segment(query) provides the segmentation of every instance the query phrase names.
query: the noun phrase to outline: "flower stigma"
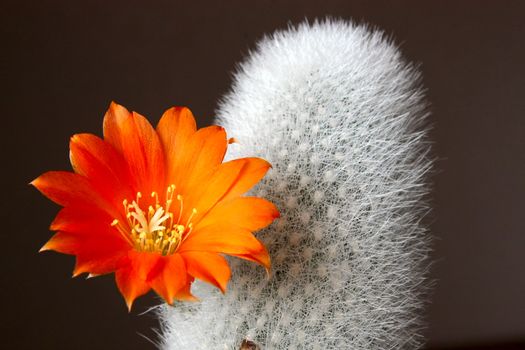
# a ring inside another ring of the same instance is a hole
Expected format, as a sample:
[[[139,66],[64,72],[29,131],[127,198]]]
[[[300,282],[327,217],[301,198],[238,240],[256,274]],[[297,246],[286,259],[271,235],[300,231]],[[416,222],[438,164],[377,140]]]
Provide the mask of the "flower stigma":
[[[163,206],[159,203],[159,197],[157,192],[152,192],[151,197],[155,199],[155,206],[151,205],[145,210],[141,209],[140,202],[143,193],[138,192],[135,199],[131,203],[126,199],[122,202],[126,213],[127,225],[120,223],[118,219],[114,219],[110,226],[116,227],[128,242],[138,251],[157,253],[164,255],[169,255],[174,253],[180,245],[191,233],[193,229],[192,219],[197,212],[196,208],[193,208],[191,214],[184,224],[181,221],[183,213],[183,197],[179,194],[175,195],[176,186],[172,184],[166,189],[166,200]],[[174,197],[178,203],[178,209],[175,216],[173,210],[175,206]]]

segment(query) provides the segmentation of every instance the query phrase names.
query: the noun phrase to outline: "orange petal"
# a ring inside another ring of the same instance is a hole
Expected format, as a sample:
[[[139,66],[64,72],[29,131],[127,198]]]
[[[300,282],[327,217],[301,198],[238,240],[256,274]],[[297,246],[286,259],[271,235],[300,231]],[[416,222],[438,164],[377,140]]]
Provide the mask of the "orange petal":
[[[121,268],[116,271],[116,282],[118,287],[126,302],[129,311],[130,310],[135,299],[140,296],[146,293],[151,289],[150,285],[151,275],[157,275],[161,270],[163,261],[161,260],[162,256],[158,254],[143,252],[138,252],[134,250],[130,250]]]
[[[114,252],[125,251],[129,250],[131,247],[128,243],[121,238],[113,235],[105,235],[99,234],[95,235],[91,234],[82,234],[59,231],[40,249],[40,251],[53,250],[62,253],[75,255],[80,254],[91,255],[95,255],[99,253],[105,253],[110,254]]]
[[[254,262],[259,264],[265,267],[268,277],[270,276],[271,264],[271,260],[269,255],[265,247],[263,247],[264,249],[259,252],[247,254],[229,254],[240,258]]]
[[[216,168],[222,161],[226,152],[227,144],[226,134],[223,128],[216,126],[212,126],[200,129],[190,137],[186,145],[179,147],[178,152],[182,153],[181,156],[170,162],[170,173],[174,176],[168,178],[168,182],[176,184],[179,193],[184,194],[192,192],[193,188],[200,186],[215,172]]]
[[[39,252],[47,251],[51,250],[65,254],[74,255],[78,250],[78,245],[77,241],[73,235],[61,232],[58,232],[53,235],[40,249]]]
[[[202,182],[207,180],[215,171],[217,166],[222,163],[228,146],[225,130],[221,127],[215,126],[211,126],[197,131],[193,138],[191,146],[186,152],[193,152],[193,156],[188,165],[187,170],[187,176],[184,176],[179,182],[183,192],[186,188],[189,192],[194,188],[202,185]]]
[[[221,164],[209,180],[206,186],[200,186],[200,188],[193,188],[192,192],[188,195],[188,204],[190,208],[195,208],[199,211],[192,221],[197,224],[202,217],[206,215],[210,209],[220,201],[225,201],[239,196],[247,191],[259,181],[270,167],[269,163],[259,158],[241,158]],[[185,220],[190,213],[187,210]]]
[[[69,252],[64,250],[72,246],[65,244],[56,245],[57,241],[55,241],[56,236],[42,248],[45,249],[50,249],[69,254],[73,254],[77,255],[77,261],[81,261],[76,265],[82,265],[89,266],[101,259],[105,259],[109,256],[116,255],[131,249],[132,245],[129,236],[125,236],[115,227],[110,224],[112,220],[108,214],[94,208],[79,208],[70,206],[61,209],[52,223],[50,229],[56,231],[61,231],[60,235],[68,234],[75,239],[75,250]],[[85,271],[92,272],[86,266]]]
[[[165,178],[164,153],[158,136],[146,118],[135,112],[131,113],[121,106],[112,102],[104,118],[103,128],[104,130],[104,139],[123,155],[129,166],[130,173],[137,182],[137,187],[147,194],[155,191],[162,193],[166,189]]]
[[[196,122],[190,110],[185,107],[174,107],[169,109],[164,113],[159,122],[156,129],[164,149],[167,167],[166,168],[168,179],[175,179],[175,176],[178,170],[176,164],[180,164],[181,160],[184,156],[185,149],[189,143],[190,138],[196,131]],[[171,184],[168,180],[168,185]]]
[[[187,273],[184,261],[179,254],[176,253],[172,255],[163,257],[164,265],[161,271],[151,281],[152,288],[169,304],[173,304],[174,299],[181,290],[179,295],[184,297],[186,293],[185,287],[189,284]]]
[[[174,298],[178,300],[187,301],[199,301],[199,299],[193,295],[191,293],[191,281],[192,283],[194,278],[188,275],[187,277],[189,282],[182,288],[177,292]]]
[[[210,179],[201,186],[194,189],[184,197],[184,201],[186,208],[198,208],[198,212],[193,221],[194,223],[198,223],[201,217],[205,215],[227,192],[235,182],[246,163],[246,159],[238,159],[221,164]],[[184,223],[190,214],[191,216],[190,210],[187,210],[183,216]]]
[[[224,201],[234,198],[243,194],[248,191],[263,178],[271,166],[266,160],[259,158],[244,158],[246,162],[244,166],[234,184],[229,190],[228,193],[221,199]]]
[[[193,232],[183,242],[178,250],[179,253],[189,252],[193,251],[222,253],[257,262],[262,265],[268,270],[270,267],[270,259],[267,251],[263,244],[255,238],[251,232],[241,228],[218,225],[212,225]]]
[[[255,197],[238,197],[228,201],[221,201],[214,207],[207,214],[197,225],[194,229],[198,229],[210,225],[218,224],[235,226],[246,229],[250,231],[255,231],[267,226],[279,217],[279,212],[275,206],[270,202],[264,199]]]
[[[103,274],[115,271],[118,267],[121,260],[131,247],[120,238],[110,237],[104,237],[100,235],[77,234],[66,232],[58,232],[42,247],[40,251],[53,250],[61,253],[75,255],[77,256],[77,263],[73,275],[76,276],[82,273],[87,272],[98,274]]]
[[[106,212],[96,207],[85,207],[69,206],[61,209],[56,216],[50,226],[50,230],[55,231],[62,231],[76,233],[84,233],[92,235],[106,235],[122,237],[121,236],[117,229],[111,226],[111,224],[114,218]]]
[[[167,167],[167,176],[169,184],[173,183],[177,185],[179,193],[183,193],[188,190],[193,186],[199,186],[214,171],[216,166],[222,162],[227,146],[226,134],[223,128],[216,126],[207,127],[196,131],[196,127],[195,120],[190,110],[184,107],[174,107],[165,112],[158,125],[157,130],[165,150]]]
[[[121,252],[105,255],[101,254],[93,255],[91,254],[86,256],[82,254],[76,255],[76,260],[75,267],[73,273],[73,277],[77,276],[84,273],[88,273],[91,275],[102,275],[114,272],[118,270],[122,266],[122,262],[126,256],[126,251],[119,251]]]
[[[112,218],[106,213],[101,211],[96,208],[81,208],[70,206],[61,209],[50,226],[50,230],[72,233],[94,239],[115,239],[127,244],[131,247],[133,244],[130,235],[123,232],[113,225],[114,218]]]
[[[194,251],[189,251],[181,254],[184,259],[189,274],[194,277],[209,283],[217,287],[224,293],[231,275],[231,272],[228,264],[225,258],[218,254],[214,253]]]
[[[80,175],[71,172],[59,171],[51,171],[43,174],[39,177],[31,182],[41,193],[56,203],[62,206],[69,206],[88,207],[95,206],[111,213],[116,212],[114,208],[106,202],[96,190],[92,183],[86,178]]]
[[[70,159],[75,172],[89,178],[94,185],[100,192],[108,195],[115,206],[120,207],[121,203],[124,198],[134,198],[137,192],[136,185],[129,171],[127,163],[121,155],[108,143],[96,136],[91,134],[77,134],[72,137],[70,141]],[[114,196],[116,192],[120,196]]]

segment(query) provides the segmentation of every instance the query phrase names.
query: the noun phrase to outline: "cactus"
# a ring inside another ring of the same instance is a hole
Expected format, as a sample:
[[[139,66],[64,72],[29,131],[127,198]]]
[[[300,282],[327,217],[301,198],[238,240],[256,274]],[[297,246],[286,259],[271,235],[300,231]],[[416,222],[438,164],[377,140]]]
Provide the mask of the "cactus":
[[[347,22],[330,20],[311,24],[305,23],[263,39],[237,72],[232,90],[220,103],[217,121],[239,142],[231,146],[229,157],[257,155],[269,160],[273,167],[268,176],[253,192],[271,200],[280,208],[282,217],[269,228],[256,234],[267,246],[272,257],[272,275],[266,280],[264,270],[239,260],[231,260],[233,276],[225,296],[205,285],[196,283],[193,289],[202,302],[161,307],[161,346],[165,349],[238,349],[243,339],[251,339],[264,350],[317,349],[416,349],[422,345],[421,318],[428,285],[426,271],[428,266],[429,234],[422,221],[428,210],[427,194],[429,190],[427,175],[432,168],[427,130],[427,108],[417,69],[403,59],[395,44],[379,30]]]

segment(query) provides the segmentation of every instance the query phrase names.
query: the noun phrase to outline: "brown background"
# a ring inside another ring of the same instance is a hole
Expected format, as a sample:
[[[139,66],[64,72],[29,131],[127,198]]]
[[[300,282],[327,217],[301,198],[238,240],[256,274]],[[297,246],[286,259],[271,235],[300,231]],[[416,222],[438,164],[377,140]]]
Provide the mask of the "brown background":
[[[440,160],[435,178],[434,205],[435,264],[431,274],[437,284],[428,315],[429,346],[436,348],[521,341],[525,339],[524,207],[525,189],[525,1],[410,1],[299,1],[150,1],[104,1],[1,1],[2,51],[2,136],[0,140],[2,160],[1,225],[1,343],[5,349],[151,349],[155,347],[139,334],[154,338],[155,319],[151,314],[139,315],[157,302],[153,294],[141,299],[129,315],[110,275],[88,280],[70,278],[74,258],[51,253],[36,254],[50,235],[46,228],[58,209],[26,184],[47,169],[68,169],[68,136],[78,132],[100,132],[103,113],[112,99],[157,121],[162,111],[172,105],[190,105],[202,126],[211,123],[217,99],[230,87],[232,69],[263,34],[307,18],[330,16],[367,21],[395,35],[408,59],[420,63],[433,112],[435,151]]]

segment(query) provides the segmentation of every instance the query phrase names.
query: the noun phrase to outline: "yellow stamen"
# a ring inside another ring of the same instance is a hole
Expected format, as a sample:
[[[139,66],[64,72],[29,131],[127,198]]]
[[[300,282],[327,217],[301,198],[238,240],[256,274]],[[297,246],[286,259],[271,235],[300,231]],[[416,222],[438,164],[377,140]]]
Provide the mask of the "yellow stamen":
[[[127,233],[125,228],[120,224],[119,220],[115,219],[114,219],[110,225],[113,227],[116,227],[119,232],[128,243],[132,244],[132,240],[131,239]]]
[[[179,216],[177,220],[177,223],[179,223],[182,216],[183,208],[183,200],[181,195],[177,195],[177,199],[180,203],[180,207]]]
[[[158,208],[159,206],[159,200],[157,192],[153,191],[151,194],[151,197],[154,198],[155,198],[155,203],[156,203],[155,207]]]
[[[142,192],[137,192],[136,198],[131,203],[126,199],[122,201],[128,225],[120,223],[118,219],[113,220],[111,226],[116,228],[131,245],[137,250],[167,255],[175,253],[180,245],[189,235],[193,229],[193,223],[191,222],[197,212],[196,208],[193,208],[191,213],[188,218],[185,225],[180,223],[184,213],[183,198],[180,194],[175,193],[176,185],[170,185],[166,190],[165,202],[163,206],[156,191],[151,192],[151,198],[155,198],[155,204],[147,206],[147,210],[143,210],[140,205],[140,200],[142,197]],[[174,195],[179,203],[179,211],[177,221],[174,220],[175,216],[172,210],[173,199]]]
[[[186,226],[188,226],[191,221],[191,220],[193,217],[197,212],[196,208],[194,208],[193,207],[192,212],[189,217],[187,221]]]

